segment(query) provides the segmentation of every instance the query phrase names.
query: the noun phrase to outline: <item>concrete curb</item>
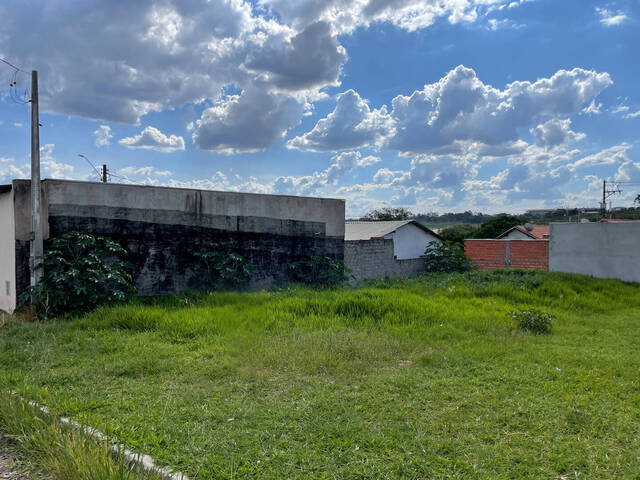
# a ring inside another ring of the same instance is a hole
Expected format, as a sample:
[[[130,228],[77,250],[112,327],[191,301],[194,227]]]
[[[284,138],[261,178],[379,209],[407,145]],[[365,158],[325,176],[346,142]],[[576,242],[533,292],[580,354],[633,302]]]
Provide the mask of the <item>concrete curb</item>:
[[[88,426],[83,426],[77,422],[67,417],[60,417],[56,420],[62,424],[68,425],[74,428],[82,431],[89,436],[103,442],[107,442],[114,453],[121,455],[129,462],[136,464],[142,469],[159,475],[164,480],[190,480],[184,473],[174,471],[167,467],[161,467],[157,466],[154,459],[149,455],[136,453],[126,447],[125,445],[117,443],[95,428]],[[15,392],[10,392],[29,405],[39,410],[45,414],[54,417],[50,410],[46,406],[40,405],[32,401],[25,400],[22,396]]]

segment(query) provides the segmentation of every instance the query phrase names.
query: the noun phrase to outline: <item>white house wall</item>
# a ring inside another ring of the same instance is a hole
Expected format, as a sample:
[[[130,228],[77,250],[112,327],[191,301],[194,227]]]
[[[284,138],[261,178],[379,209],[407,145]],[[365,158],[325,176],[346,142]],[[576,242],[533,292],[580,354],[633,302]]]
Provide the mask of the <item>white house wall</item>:
[[[0,297],[0,310],[7,312],[12,312],[15,308],[16,304],[15,291],[15,224],[13,198],[13,191],[0,194]]]
[[[508,240],[535,240],[528,235],[517,229],[513,229],[507,236],[501,237],[501,239]]]
[[[412,224],[408,224],[399,228],[394,232],[385,238],[393,237],[394,246],[394,256],[399,260],[412,259],[421,257],[424,253],[429,243],[433,241],[440,242],[437,238],[418,227]]]

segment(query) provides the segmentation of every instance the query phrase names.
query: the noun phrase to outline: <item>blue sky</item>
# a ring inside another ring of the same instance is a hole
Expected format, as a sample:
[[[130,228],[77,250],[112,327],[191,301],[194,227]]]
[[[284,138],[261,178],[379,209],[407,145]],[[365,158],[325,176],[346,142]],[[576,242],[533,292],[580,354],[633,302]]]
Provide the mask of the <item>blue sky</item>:
[[[98,164],[106,163],[115,181],[201,188],[346,198],[349,216],[385,205],[404,206],[416,212],[451,211],[520,212],[529,208],[597,205],[602,179],[640,182],[640,55],[640,3],[636,0],[600,1],[578,0],[266,0],[250,3],[241,0],[157,1],[79,1],[9,0],[0,5],[0,56],[25,70],[38,69],[40,77],[43,176],[94,180],[98,178],[78,153]],[[29,77],[19,73],[17,88],[10,92],[13,69],[0,63],[0,183],[29,175],[29,109],[10,96],[25,87]],[[640,188],[629,186],[613,205],[629,205]]]

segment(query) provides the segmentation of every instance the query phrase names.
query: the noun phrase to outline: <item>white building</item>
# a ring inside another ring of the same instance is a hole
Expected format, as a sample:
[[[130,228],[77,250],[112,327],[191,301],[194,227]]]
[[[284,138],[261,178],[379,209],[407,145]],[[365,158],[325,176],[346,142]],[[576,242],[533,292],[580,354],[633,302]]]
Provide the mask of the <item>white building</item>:
[[[431,242],[441,242],[441,237],[415,220],[405,220],[403,221],[349,221],[345,223],[345,264],[353,273],[356,279],[405,277],[413,275],[424,270],[424,263],[422,257]]]

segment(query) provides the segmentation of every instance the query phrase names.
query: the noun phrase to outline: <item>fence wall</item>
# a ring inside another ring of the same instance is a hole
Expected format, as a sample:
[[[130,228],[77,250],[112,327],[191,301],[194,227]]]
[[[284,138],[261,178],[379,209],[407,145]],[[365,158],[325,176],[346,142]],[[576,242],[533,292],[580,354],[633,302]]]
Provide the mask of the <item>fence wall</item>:
[[[549,240],[523,240],[491,239],[471,239],[465,241],[465,255],[481,270],[489,270],[515,268],[537,270],[549,270]]]
[[[550,245],[550,270],[555,271],[584,274],[602,278],[615,278],[626,281],[640,282],[640,222],[608,223],[559,223],[551,224]]]
[[[370,240],[353,240],[344,242],[344,256],[345,266],[350,269],[357,280],[380,278],[392,278],[412,276],[424,271],[424,262],[423,258],[399,260],[394,258],[394,247],[392,239],[372,239]]]

